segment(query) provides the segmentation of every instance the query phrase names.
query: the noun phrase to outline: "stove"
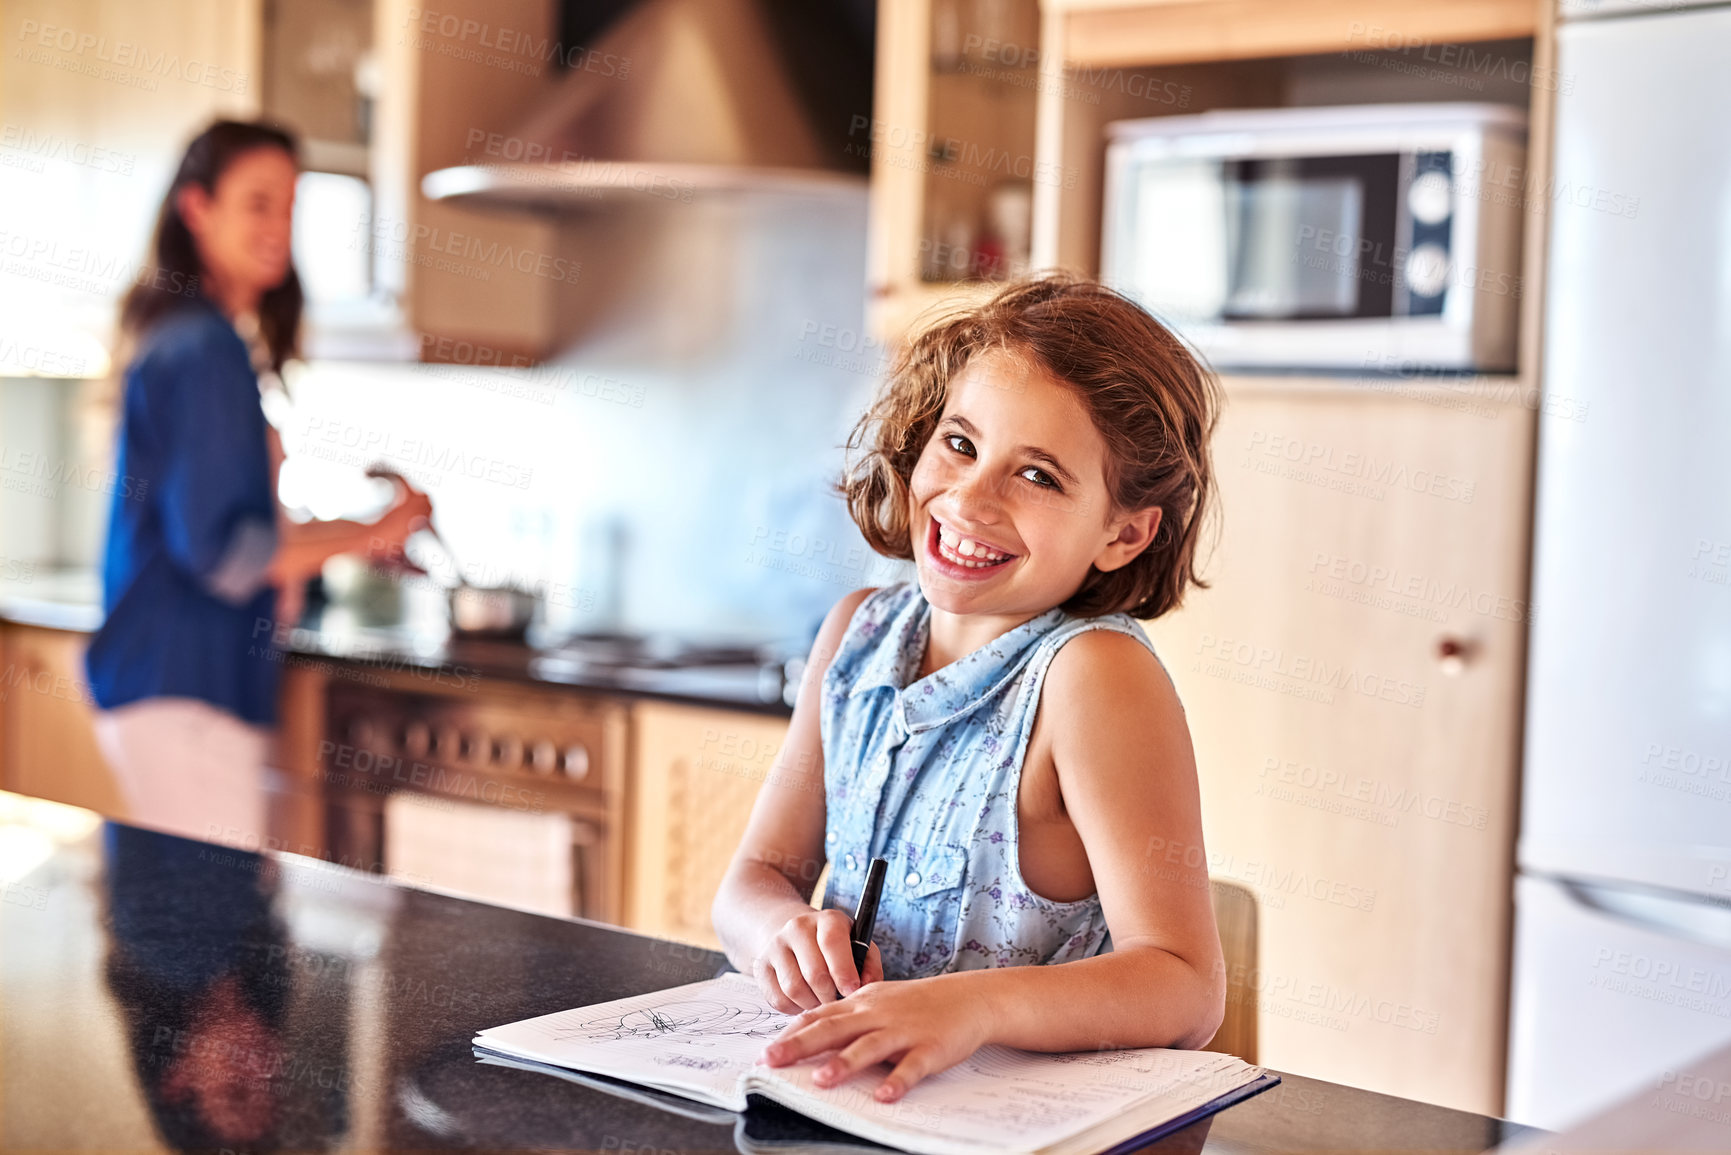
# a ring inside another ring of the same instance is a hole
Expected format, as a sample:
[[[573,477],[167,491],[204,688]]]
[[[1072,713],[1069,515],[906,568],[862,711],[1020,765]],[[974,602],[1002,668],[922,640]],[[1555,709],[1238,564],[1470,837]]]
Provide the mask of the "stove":
[[[748,703],[782,703],[792,707],[803,662],[781,645],[692,639],[671,635],[588,633],[573,636],[556,645],[542,648],[530,664],[531,673],[542,680],[574,684],[602,681],[627,690]]]

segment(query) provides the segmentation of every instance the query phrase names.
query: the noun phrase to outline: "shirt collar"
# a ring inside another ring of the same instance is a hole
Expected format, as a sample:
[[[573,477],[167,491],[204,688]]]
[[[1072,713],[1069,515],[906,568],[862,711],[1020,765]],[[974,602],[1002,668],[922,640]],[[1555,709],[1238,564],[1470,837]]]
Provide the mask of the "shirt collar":
[[[977,707],[1006,682],[1018,674],[1042,639],[1067,616],[1060,606],[1041,613],[945,667],[915,681],[929,634],[930,606],[918,588],[901,611],[877,627],[882,636],[864,661],[849,696],[885,686],[897,692],[901,721],[909,733],[945,724]]]

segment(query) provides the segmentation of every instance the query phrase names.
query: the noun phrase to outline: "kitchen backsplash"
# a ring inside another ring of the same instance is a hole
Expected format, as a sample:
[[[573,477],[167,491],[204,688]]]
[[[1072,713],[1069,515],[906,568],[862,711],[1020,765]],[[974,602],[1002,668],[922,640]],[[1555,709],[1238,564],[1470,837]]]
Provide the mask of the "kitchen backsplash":
[[[474,583],[524,583],[545,590],[549,623],[558,628],[618,629],[804,642],[833,603],[851,588],[898,579],[908,568],[871,552],[829,486],[843,464],[842,442],[882,374],[878,350],[864,341],[864,195],[802,206],[740,203],[726,209],[726,244],[692,267],[699,295],[724,302],[719,336],[661,357],[672,302],[693,299],[691,283],[632,294],[634,315],[609,318],[606,346],[580,345],[539,368],[513,371],[468,365],[317,362],[297,366],[289,378],[295,404],[281,424],[288,453],[283,497],[324,518],[376,510],[382,489],[359,472],[374,461],[394,466],[431,495],[438,526]],[[62,485],[53,496],[7,493],[0,554],[33,552],[43,564],[92,565],[100,558],[104,496]],[[73,382],[8,382],[5,393],[8,447],[69,455]]]

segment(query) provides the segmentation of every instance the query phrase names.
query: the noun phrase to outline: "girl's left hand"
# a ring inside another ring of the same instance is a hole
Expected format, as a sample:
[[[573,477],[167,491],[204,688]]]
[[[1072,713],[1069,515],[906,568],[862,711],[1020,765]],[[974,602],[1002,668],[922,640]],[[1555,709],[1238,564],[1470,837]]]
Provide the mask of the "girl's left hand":
[[[839,1051],[812,1076],[820,1087],[838,1086],[863,1069],[886,1059],[896,1064],[873,1094],[881,1102],[893,1102],[921,1079],[959,1063],[992,1038],[992,1010],[963,972],[920,979],[867,983],[850,996],[799,1013],[765,1049],[763,1058],[770,1066],[781,1066],[832,1050]]]

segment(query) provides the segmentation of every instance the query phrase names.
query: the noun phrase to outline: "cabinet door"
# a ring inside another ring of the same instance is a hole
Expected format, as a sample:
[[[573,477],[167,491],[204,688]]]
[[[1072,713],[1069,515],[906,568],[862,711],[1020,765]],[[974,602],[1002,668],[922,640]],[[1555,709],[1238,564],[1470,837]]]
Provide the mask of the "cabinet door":
[[[983,6],[963,0],[886,0],[878,6],[876,71],[871,122],[859,117],[849,126],[848,151],[871,159],[871,218],[868,236],[868,321],[874,338],[890,344],[904,339],[943,309],[983,302],[1009,276],[1026,272],[1035,186],[1053,179],[1034,159],[1038,92],[1052,80],[1040,72],[1038,0],[1006,0]]]
[[[84,675],[82,658],[87,639],[84,634],[12,624],[0,628],[4,638],[3,678],[0,682],[0,711],[5,719],[0,739],[4,789],[87,808],[110,817],[125,818],[124,802],[97,745],[93,727],[94,706]]]
[[[1286,1070],[1472,1110],[1495,1112],[1501,1100],[1520,683],[1526,623],[1526,563],[1533,414],[1510,381],[1434,386],[1234,380],[1214,448],[1223,519],[1217,548],[1203,571],[1214,585],[1148,628],[1181,693],[1198,758],[1210,874],[1247,884],[1259,900],[1260,959],[1247,987],[1259,1010],[1260,1061]]]
[[[788,720],[733,711],[644,702],[633,708],[634,756],[628,792],[630,841],[627,851],[627,925],[645,933],[718,948],[709,910],[721,879],[745,829],[759,786],[771,771],[786,736]]]

